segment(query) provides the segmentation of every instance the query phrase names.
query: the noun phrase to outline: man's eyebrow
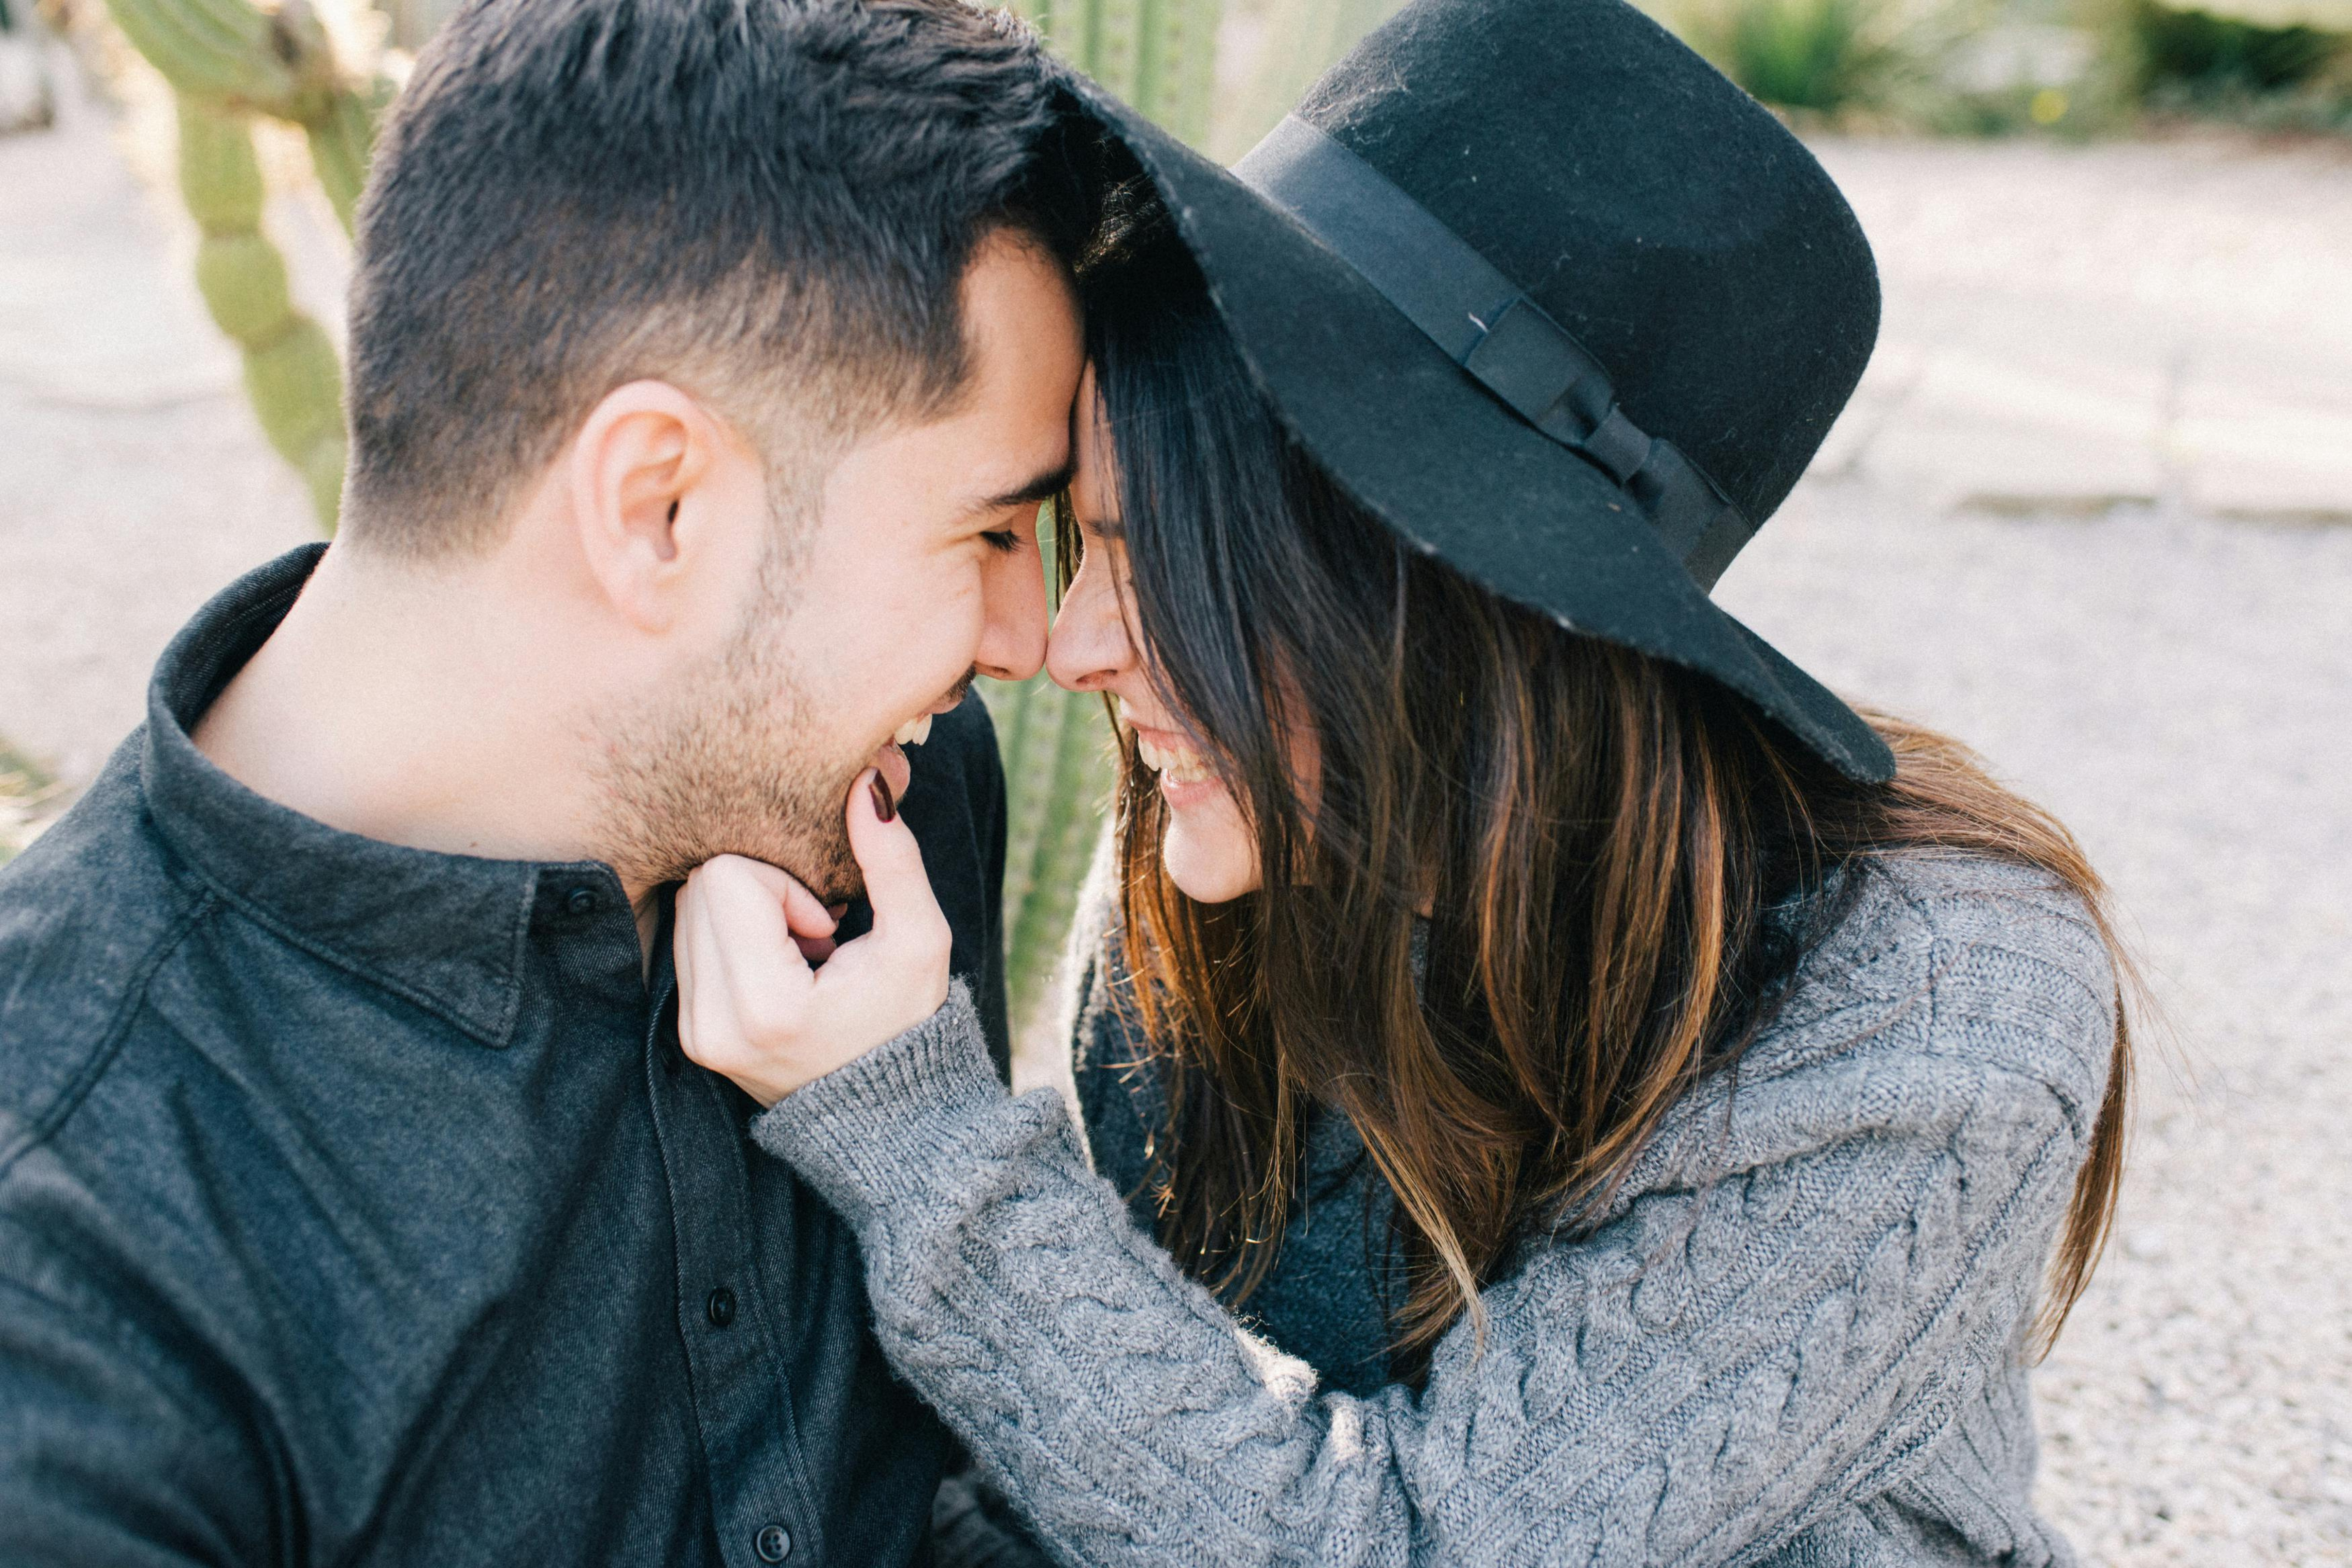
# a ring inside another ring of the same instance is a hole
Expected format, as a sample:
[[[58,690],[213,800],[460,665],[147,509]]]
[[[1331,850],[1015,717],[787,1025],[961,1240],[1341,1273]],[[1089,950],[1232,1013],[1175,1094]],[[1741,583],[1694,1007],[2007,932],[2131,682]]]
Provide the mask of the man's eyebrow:
[[[1037,506],[1048,501],[1069,486],[1075,473],[1075,456],[1065,459],[1055,469],[1039,474],[1011,490],[976,502],[971,509],[976,513],[1004,509],[1022,505]]]

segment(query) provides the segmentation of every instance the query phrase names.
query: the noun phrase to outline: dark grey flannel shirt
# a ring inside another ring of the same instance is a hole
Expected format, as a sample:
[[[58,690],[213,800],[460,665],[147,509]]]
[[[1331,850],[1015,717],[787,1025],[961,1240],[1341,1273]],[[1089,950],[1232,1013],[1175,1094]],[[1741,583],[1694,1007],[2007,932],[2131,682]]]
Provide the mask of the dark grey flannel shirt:
[[[892,1564],[928,1560],[927,1519],[946,1446],[936,1422],[892,1377],[873,1343],[856,1243],[787,1168],[748,1149],[749,1101],[678,1054],[666,948],[649,990],[632,914],[609,867],[464,859],[403,849],[338,832],[243,789],[194,750],[186,729],[281,619],[317,559],[314,548],[278,559],[226,591],[179,635],[157,668],[147,718],[78,806],[0,876],[0,1565],[164,1564]],[[975,700],[935,726],[905,804],[955,930],[955,965],[1003,1022],[996,907],[1003,866],[1003,781],[986,715]]]

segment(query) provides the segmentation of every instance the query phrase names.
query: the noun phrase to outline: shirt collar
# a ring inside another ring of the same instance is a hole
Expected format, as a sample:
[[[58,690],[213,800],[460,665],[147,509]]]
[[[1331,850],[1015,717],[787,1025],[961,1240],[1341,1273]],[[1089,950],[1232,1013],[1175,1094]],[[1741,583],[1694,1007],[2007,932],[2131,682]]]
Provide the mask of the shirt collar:
[[[210,762],[190,739],[189,728],[283,620],[325,549],[314,544],[295,549],[240,579],[205,605],[166,647],[151,681],[141,767],[143,789],[157,830],[214,892],[280,936],[425,1009],[494,1048],[508,1044],[520,1005],[529,935],[535,922],[559,923],[585,934],[591,926],[625,925],[629,941],[614,957],[635,970],[638,947],[625,894],[611,868],[596,862],[548,863],[443,854],[386,843],[336,830],[253,792]]]

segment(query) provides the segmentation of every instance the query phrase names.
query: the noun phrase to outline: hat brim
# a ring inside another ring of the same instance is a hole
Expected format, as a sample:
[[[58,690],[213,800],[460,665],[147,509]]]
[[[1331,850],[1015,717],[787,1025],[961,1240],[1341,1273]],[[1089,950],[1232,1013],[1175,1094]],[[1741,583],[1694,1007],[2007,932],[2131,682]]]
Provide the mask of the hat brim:
[[[1349,265],[1276,204],[1082,78],[1071,85],[1087,112],[1132,153],[1169,208],[1244,359],[1291,434],[1350,496],[1400,537],[1503,597],[1550,616],[1568,629],[1610,641],[1711,677],[1747,699],[1844,776],[1873,783],[1893,778],[1895,759],[1884,742],[1850,707],[1713,603],[1665,547],[1633,501],[1601,470],[1536,430],[1480,387]]]

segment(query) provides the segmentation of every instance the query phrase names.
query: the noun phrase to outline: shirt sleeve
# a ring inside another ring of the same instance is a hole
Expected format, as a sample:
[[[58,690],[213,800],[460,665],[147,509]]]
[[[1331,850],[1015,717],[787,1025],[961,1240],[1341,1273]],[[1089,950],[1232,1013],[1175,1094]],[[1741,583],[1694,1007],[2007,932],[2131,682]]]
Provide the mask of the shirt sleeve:
[[[903,1376],[943,1414],[1057,1557],[1089,1563],[1727,1563],[1763,1556],[1833,1511],[1896,1483],[2017,1346],[2088,1134],[2073,1096],[2013,1063],[2035,1057],[2033,1036],[2070,1061],[2095,1058],[2108,998],[2058,973],[2021,995],[2016,952],[1939,956],[1901,1019],[1906,1049],[1817,1052],[1804,1067],[1726,1090],[1702,1169],[1659,1162],[1594,1233],[1539,1242],[1439,1344],[1423,1390],[1392,1386],[1369,1400],[1318,1390],[1310,1369],[1255,1340],[1129,1221],[1117,1191],[1087,1171],[1056,1096],[1005,1097],[990,1072],[965,996],[910,1033],[784,1101],[754,1127],[763,1146],[794,1164],[858,1231],[882,1345]]]
[[[273,1515],[261,1456],[269,1447],[225,1414],[227,1405],[190,1358],[166,1358],[150,1336],[52,1262],[15,1247],[0,1230],[0,1568],[185,1568],[192,1564],[262,1564],[289,1560],[289,1522]]]

